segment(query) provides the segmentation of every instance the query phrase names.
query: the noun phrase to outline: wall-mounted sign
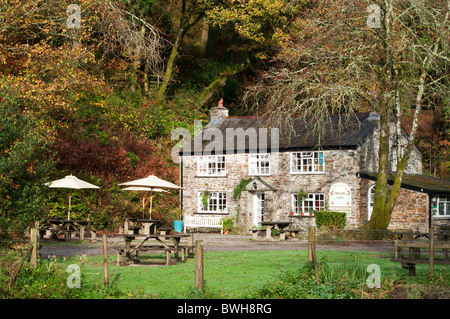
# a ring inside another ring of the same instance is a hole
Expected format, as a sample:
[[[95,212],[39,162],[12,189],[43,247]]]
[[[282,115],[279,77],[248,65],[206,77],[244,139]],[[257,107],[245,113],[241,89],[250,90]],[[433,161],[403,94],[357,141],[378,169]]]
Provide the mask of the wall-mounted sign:
[[[350,188],[347,184],[343,183],[336,183],[331,186],[330,193],[330,206],[351,206],[351,192]]]

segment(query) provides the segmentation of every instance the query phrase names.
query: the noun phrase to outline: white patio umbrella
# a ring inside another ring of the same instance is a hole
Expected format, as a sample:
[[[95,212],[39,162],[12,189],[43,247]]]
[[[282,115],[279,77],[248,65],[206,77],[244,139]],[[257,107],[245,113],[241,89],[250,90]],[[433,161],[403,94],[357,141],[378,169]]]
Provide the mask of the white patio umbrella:
[[[71,200],[72,189],[97,189],[101,188],[97,186],[84,181],[79,179],[75,176],[71,175],[69,175],[61,179],[46,183],[44,184],[50,188],[69,188],[70,190],[69,199],[69,203],[68,220],[70,220],[70,216]]]
[[[160,188],[143,187],[137,186],[132,186],[125,188],[122,190],[133,191],[142,191],[144,192],[149,191],[151,192],[150,199],[150,209],[149,207],[150,219],[151,217],[153,193],[154,192],[167,192],[167,191]],[[144,194],[142,201],[143,212],[143,216],[141,217],[145,218],[144,217],[145,210],[144,212],[145,204],[145,196]]]
[[[135,186],[144,187],[148,189],[146,190],[150,189],[151,194],[150,217],[151,219],[152,205],[152,200],[153,194],[151,193],[157,189],[181,189],[181,187],[177,185],[167,181],[161,179],[154,175],[149,175],[148,177],[128,182],[119,184],[119,185],[128,186]]]

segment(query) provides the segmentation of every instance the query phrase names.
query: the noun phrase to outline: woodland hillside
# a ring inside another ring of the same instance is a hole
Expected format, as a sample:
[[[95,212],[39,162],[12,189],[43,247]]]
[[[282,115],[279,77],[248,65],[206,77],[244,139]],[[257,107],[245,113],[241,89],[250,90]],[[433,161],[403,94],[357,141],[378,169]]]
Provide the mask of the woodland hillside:
[[[7,226],[21,227],[43,216],[64,216],[67,210],[68,190],[48,189],[43,183],[71,174],[99,186],[99,190],[74,191],[72,199],[72,216],[83,219],[89,214],[98,228],[113,231],[124,216],[135,216],[142,213],[141,193],[122,191],[117,184],[152,174],[175,183],[179,183],[179,166],[172,161],[170,152],[176,141],[171,140],[171,131],[179,126],[193,130],[195,120],[202,119],[206,125],[209,119],[209,110],[221,97],[232,115],[255,114],[255,110],[243,101],[244,93],[270,68],[281,66],[280,57],[290,54],[297,24],[308,11],[315,10],[315,1],[260,0],[256,1],[172,0],[76,0],[0,0],[0,228]],[[419,127],[416,143],[424,156],[424,172],[443,178],[448,178],[449,115],[448,98],[440,105],[425,104]],[[176,191],[165,194],[154,194],[154,217],[170,222],[179,214],[179,196]],[[404,128],[408,127],[407,113]]]

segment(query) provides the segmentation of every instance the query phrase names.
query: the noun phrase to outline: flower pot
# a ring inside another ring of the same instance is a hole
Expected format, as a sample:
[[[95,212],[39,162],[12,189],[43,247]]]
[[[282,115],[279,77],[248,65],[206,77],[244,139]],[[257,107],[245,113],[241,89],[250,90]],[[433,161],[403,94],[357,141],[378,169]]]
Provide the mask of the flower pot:
[[[175,220],[174,223],[174,227],[175,231],[180,232],[184,231],[183,230],[183,221],[181,220]]]

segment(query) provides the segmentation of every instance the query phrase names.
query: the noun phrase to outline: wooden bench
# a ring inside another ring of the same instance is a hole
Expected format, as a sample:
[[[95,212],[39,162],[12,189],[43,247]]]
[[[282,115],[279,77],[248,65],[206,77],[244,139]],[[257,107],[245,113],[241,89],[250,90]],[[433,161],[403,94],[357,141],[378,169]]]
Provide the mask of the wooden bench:
[[[448,254],[448,250],[450,247],[450,241],[433,241],[433,249],[430,249],[430,241],[426,240],[394,240],[395,248],[395,257],[390,262],[400,262],[403,268],[407,268],[409,271],[409,276],[415,276],[415,270],[416,264],[429,264],[431,259],[433,264],[450,265],[450,260]],[[434,249],[442,249],[442,254],[443,258],[434,258],[441,256],[435,253]],[[428,250],[428,256],[423,256],[423,249]],[[408,256],[403,256],[403,250],[408,250]],[[421,253],[421,248],[422,250],[422,256]]]
[[[286,240],[286,235],[291,236],[289,237],[299,238],[299,234],[301,231],[301,229],[299,228],[297,229],[286,229],[280,230],[280,240]]]
[[[205,216],[185,216],[184,221],[184,232],[186,233],[187,228],[217,228],[221,230],[221,234],[223,234],[223,217]]]
[[[282,229],[284,230],[279,230],[280,234],[280,240],[286,240],[287,236],[298,238],[301,231],[301,229]],[[253,240],[257,240],[259,235],[267,234],[265,229],[251,229],[252,237]]]
[[[264,229],[251,229],[250,232],[251,230],[253,237],[252,235],[253,240],[257,240],[259,235],[261,234],[265,234],[266,232],[266,230]]]
[[[151,246],[145,246],[135,247],[121,248],[117,249],[117,266],[120,266],[132,263],[138,263],[139,261],[138,257],[138,253],[144,251],[161,251],[166,254],[165,265],[167,266],[173,264],[171,256],[173,252],[177,261],[179,261],[178,254],[181,251],[181,262],[185,262],[188,255],[188,251],[194,247],[186,246],[172,247],[168,248],[162,245],[153,245]],[[122,257],[125,253],[125,259],[123,262]],[[134,252],[134,259],[131,258],[131,256]]]

